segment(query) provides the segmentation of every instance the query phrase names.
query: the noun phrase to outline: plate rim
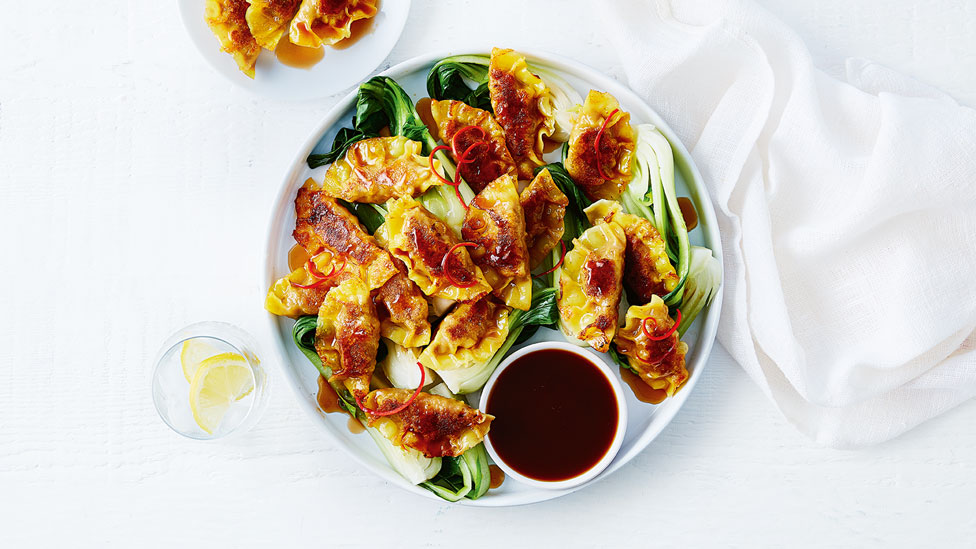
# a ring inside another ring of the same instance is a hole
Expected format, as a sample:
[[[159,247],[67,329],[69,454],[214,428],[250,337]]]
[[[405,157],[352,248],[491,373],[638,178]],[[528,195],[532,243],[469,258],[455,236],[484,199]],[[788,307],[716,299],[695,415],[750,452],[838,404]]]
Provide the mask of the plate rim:
[[[616,80],[583,63],[547,51],[535,49],[518,49],[529,61],[536,60],[559,71],[573,75],[593,86],[598,85],[616,95],[627,96],[626,102],[641,105],[651,116],[651,121],[671,143],[673,149],[683,157],[694,182],[695,192],[699,194],[699,218],[705,221],[700,224],[707,234],[709,248],[722,267],[722,281],[702,319],[702,343],[699,356],[686,386],[672,398],[670,407],[662,410],[663,419],[654,422],[640,434],[629,451],[620,453],[604,471],[589,481],[568,489],[526,493],[513,501],[497,501],[490,498],[475,500],[462,499],[454,504],[476,507],[507,507],[547,501],[577,491],[601,480],[619,469],[647,447],[670,423],[685,403],[704,371],[716,338],[724,291],[724,260],[721,237],[713,204],[701,174],[689,151],[663,118],[642,98],[626,84]],[[292,203],[291,183],[304,169],[305,160],[324,135],[354,103],[358,90],[358,85],[334,104],[311,131],[293,159],[279,186],[272,204],[265,235],[264,265],[260,288],[262,301],[274,278],[272,250],[275,246],[275,232],[280,226],[283,209]],[[448,503],[421,486],[408,484],[388,465],[377,459],[368,459],[352,448],[323,421],[320,410],[309,405],[294,368],[289,365],[287,350],[278,334],[277,317],[267,312],[265,327],[274,342],[274,355],[302,409],[325,434],[328,440],[338,446],[359,465],[400,488],[442,503]],[[462,51],[446,50],[435,51],[415,56],[394,65],[377,75],[395,78],[399,75],[410,73],[450,55],[471,54],[487,54],[492,48],[471,48]]]

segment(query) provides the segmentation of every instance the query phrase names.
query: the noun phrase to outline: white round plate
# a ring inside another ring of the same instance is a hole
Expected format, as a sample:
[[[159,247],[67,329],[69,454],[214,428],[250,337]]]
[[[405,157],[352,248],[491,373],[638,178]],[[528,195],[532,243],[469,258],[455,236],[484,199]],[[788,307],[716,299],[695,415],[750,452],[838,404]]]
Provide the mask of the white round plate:
[[[280,63],[270,51],[262,50],[257,62],[254,80],[240,72],[233,58],[220,50],[219,42],[204,21],[204,0],[179,0],[179,7],[185,28],[201,55],[215,70],[234,83],[261,95],[288,100],[308,100],[329,96],[362,82],[389,54],[401,35],[409,13],[411,0],[385,0],[380,3],[379,10],[369,31],[346,49],[335,49],[325,46],[325,57],[310,69],[293,68]]]
[[[685,386],[673,397],[658,405],[643,404],[627,389],[628,424],[626,437],[613,462],[600,474],[586,483],[567,490],[551,490],[533,487],[507,479],[503,485],[477,500],[462,499],[458,504],[474,506],[501,506],[525,504],[547,500],[572,492],[608,476],[643,451],[671,420],[686,400],[702,374],[716,334],[722,298],[720,289],[709,307],[701,313],[684,337],[690,348],[686,357],[690,377]],[[700,220],[699,226],[690,233],[692,244],[708,246],[718,260],[722,261],[721,243],[714,211],[699,173],[688,152],[665,122],[642,100],[625,86],[585,65],[548,53],[521,51],[530,63],[555,70],[584,96],[590,88],[612,93],[632,116],[633,124],[650,123],[658,127],[673,146],[676,164],[676,186],[679,196],[689,196],[696,204]],[[326,414],[320,411],[316,402],[318,372],[294,344],[291,335],[293,320],[268,314],[269,325],[283,373],[295,391],[301,405],[322,429],[332,445],[342,447],[364,466],[392,483],[417,494],[440,500],[437,496],[421,487],[410,485],[391,468],[368,435],[349,433],[345,414]],[[309,176],[321,180],[326,167],[310,170],[304,162],[310,153],[328,151],[338,128],[351,125],[355,96],[355,90],[338,103],[326,116],[298,152],[281,186],[270,217],[265,266],[261,282],[263,292],[288,272],[287,253],[295,244],[292,234],[295,224],[294,201],[298,190]],[[412,59],[397,65],[382,73],[395,79],[414,100],[427,96],[425,84],[427,72],[437,60],[457,52],[441,52]],[[545,340],[565,341],[559,332],[541,328],[525,345]],[[547,161],[558,160],[559,151],[546,156]],[[469,402],[477,405],[479,394],[469,395]],[[590,349],[595,354],[612,365],[608,357]]]

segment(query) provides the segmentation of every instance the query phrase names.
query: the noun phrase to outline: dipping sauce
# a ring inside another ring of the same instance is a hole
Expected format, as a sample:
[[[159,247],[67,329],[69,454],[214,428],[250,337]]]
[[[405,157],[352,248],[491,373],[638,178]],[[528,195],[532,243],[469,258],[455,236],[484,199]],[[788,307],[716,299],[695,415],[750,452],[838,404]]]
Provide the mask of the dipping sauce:
[[[310,259],[309,255],[301,245],[296,244],[289,250],[288,257],[288,265],[290,270],[293,271],[304,266],[306,262]]]
[[[317,401],[321,410],[326,413],[348,413],[339,405],[339,397],[335,391],[323,376],[318,376],[318,390]]]
[[[438,126],[432,115],[431,109],[432,99],[428,97],[423,97],[416,102],[415,108],[421,120],[425,125],[432,136],[436,138],[439,134]]]
[[[621,378],[631,389],[638,400],[645,403],[654,404],[658,404],[664,401],[667,397],[667,391],[653,388],[642,380],[637,374],[626,368],[620,367]]]
[[[611,448],[618,424],[619,414],[616,398],[610,383],[598,367],[578,354],[558,349],[542,349],[520,357],[501,373],[491,389],[484,411],[495,416],[488,437],[496,453],[506,464],[526,477],[542,481],[560,481],[577,477],[595,466]]]
[[[490,477],[489,488],[491,489],[495,489],[501,486],[505,479],[505,474],[499,466],[493,464],[489,466]]]
[[[296,68],[308,69],[317,64],[324,56],[324,48],[320,47],[315,48],[299,46],[290,42],[286,35],[280,41],[274,53],[279,62],[285,65]]]
[[[678,197],[677,202],[688,231],[690,231],[697,227],[698,223],[698,216],[694,204],[689,197]]]

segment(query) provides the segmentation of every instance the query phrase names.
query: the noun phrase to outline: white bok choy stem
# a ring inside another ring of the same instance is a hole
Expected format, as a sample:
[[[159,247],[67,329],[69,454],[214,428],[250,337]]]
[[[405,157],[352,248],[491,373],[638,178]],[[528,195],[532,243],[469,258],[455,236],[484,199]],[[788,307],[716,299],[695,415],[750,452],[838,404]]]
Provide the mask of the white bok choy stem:
[[[682,315],[678,330],[679,336],[683,336],[703,308],[709,304],[717,292],[722,282],[722,267],[718,259],[713,256],[710,249],[692,245],[689,273],[684,289],[684,294],[680,310]]]

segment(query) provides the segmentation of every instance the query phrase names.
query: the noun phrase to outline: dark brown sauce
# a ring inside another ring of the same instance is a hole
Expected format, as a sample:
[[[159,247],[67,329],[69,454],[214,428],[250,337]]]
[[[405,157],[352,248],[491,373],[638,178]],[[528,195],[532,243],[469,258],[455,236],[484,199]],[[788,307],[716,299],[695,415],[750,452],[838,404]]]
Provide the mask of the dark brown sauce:
[[[354,434],[358,434],[364,432],[365,428],[362,423],[358,419],[354,417],[350,417],[347,423],[348,430]]]
[[[621,367],[620,370],[621,378],[632,390],[635,396],[639,401],[652,404],[658,404],[664,401],[667,397],[667,392],[662,389],[655,389],[646,384],[639,376],[628,369]]]
[[[432,136],[436,139],[439,135],[437,125],[431,113],[431,107],[432,99],[428,97],[423,97],[416,102],[415,108],[421,120],[427,127]]]
[[[690,231],[698,226],[698,217],[696,209],[690,198],[686,197],[678,197],[677,202],[686,226],[687,230]]]
[[[320,376],[318,379],[318,389],[317,401],[321,410],[326,413],[347,413],[339,404],[339,397],[335,391],[324,377]]]
[[[579,476],[597,464],[610,449],[618,424],[619,412],[613,390],[608,380],[595,365],[578,354],[556,349],[543,349],[521,357],[507,367],[499,376],[489,395],[485,411],[495,416],[488,436],[497,454],[506,464],[527,477],[543,481],[559,481]]]
[[[357,20],[352,23],[350,27],[350,36],[330,46],[334,49],[342,50],[352,46],[365,36],[373,32],[373,25],[376,19],[375,15],[372,17]]]
[[[493,464],[489,466],[490,476],[489,489],[495,489],[501,486],[505,479],[505,474],[499,466]]]
[[[288,251],[288,267],[291,272],[301,267],[311,258],[304,248],[300,245],[296,244]]]
[[[304,69],[308,69],[312,67],[324,58],[324,48],[320,47],[314,48],[299,46],[290,42],[286,36],[279,41],[274,53],[279,62],[287,66]]]
[[[543,140],[543,153],[547,154],[558,149],[562,146],[562,143],[557,141],[545,138]]]

